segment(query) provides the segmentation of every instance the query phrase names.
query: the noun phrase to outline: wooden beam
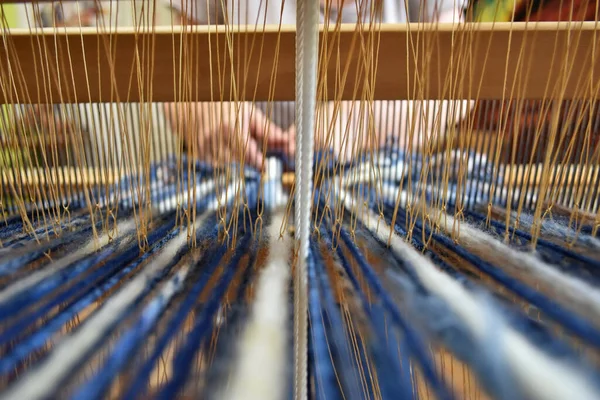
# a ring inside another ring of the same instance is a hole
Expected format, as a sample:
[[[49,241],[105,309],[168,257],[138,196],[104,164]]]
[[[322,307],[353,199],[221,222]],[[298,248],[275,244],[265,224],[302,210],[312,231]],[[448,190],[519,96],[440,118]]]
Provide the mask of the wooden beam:
[[[94,28],[63,28],[39,30],[34,33],[27,30],[4,31],[0,46],[0,103],[130,102],[145,101],[276,100],[285,101],[294,100],[295,31],[293,26],[246,27],[194,26],[138,31],[127,29],[100,32]],[[590,98],[597,94],[591,87],[599,75],[597,22],[567,23],[548,22],[533,24],[496,24],[382,25],[373,32],[361,32],[353,25],[344,25],[338,33],[321,31],[321,45],[327,38],[328,49],[334,49],[332,57],[321,57],[322,62],[327,60],[326,99],[360,99],[365,97],[365,65],[377,65],[374,81],[370,78],[374,99],[387,100],[414,99],[500,99],[512,97],[533,99],[552,98]],[[341,86],[338,78],[348,64],[346,84]],[[377,51],[367,49],[372,40],[379,42]]]

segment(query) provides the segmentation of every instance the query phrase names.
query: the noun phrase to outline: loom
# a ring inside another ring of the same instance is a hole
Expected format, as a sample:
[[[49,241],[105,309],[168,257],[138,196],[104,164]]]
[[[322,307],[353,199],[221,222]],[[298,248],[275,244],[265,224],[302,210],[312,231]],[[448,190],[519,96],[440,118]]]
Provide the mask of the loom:
[[[600,399],[599,176],[598,47],[596,2],[470,1],[448,21],[418,17],[435,11],[435,5],[425,4],[420,10],[396,7],[414,23],[380,17],[391,2],[286,1],[257,16],[245,9],[253,2],[207,0],[205,10],[193,2],[173,0],[168,4],[140,0],[65,2],[2,2],[3,33],[0,48],[0,143],[0,399],[196,398],[201,399],[502,399]]]

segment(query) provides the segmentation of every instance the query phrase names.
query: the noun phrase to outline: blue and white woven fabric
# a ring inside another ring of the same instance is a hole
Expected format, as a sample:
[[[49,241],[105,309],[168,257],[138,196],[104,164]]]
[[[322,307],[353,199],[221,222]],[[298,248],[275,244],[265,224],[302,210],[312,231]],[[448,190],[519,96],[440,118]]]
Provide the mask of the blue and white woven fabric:
[[[136,190],[145,184],[129,176],[107,191],[94,191],[100,218],[93,220],[81,202],[53,235],[40,226],[37,240],[25,233],[20,217],[7,218],[0,228],[0,399],[192,398],[281,400],[292,397],[293,334],[293,236],[282,228],[288,199],[280,184],[286,160],[269,158],[265,174],[232,166],[226,180],[202,163],[171,160],[151,166],[148,194]],[[425,159],[385,150],[338,168],[327,154],[317,154],[315,165],[321,176],[315,195],[313,227],[309,253],[309,390],[312,399],[420,399],[434,395],[439,400],[483,397],[504,400],[600,399],[600,368],[596,355],[600,347],[600,261],[596,237],[584,230],[585,238],[568,247],[564,239],[571,234],[560,219],[544,227],[546,235],[531,250],[531,234],[480,214],[475,207],[462,209],[460,235],[453,235],[450,227],[413,217],[409,209],[411,196],[424,196],[434,207],[439,188],[448,187],[445,198],[449,206],[463,193],[463,204],[488,204],[491,181],[502,187],[502,170],[494,171],[484,156],[454,152]],[[133,204],[151,198],[153,213],[142,236]],[[119,206],[114,230],[103,230],[111,214],[101,212],[105,203]],[[197,212],[194,222],[181,224],[176,214]],[[365,212],[351,214],[354,204],[363,205]],[[332,215],[341,206],[349,209],[344,216]],[[217,206],[228,209],[226,225]],[[447,219],[456,218],[451,207],[446,207]],[[194,181],[195,197],[185,194]],[[494,205],[502,201],[501,193],[492,198]],[[246,206],[232,207],[241,197]],[[396,198],[404,197],[395,214]],[[458,167],[444,172],[446,164]]]
[[[395,202],[398,198],[405,206],[410,198],[419,202],[423,197],[430,202],[435,201],[447,204],[456,204],[459,197],[463,206],[471,207],[491,202],[497,205],[505,204],[507,195],[506,190],[502,190],[504,185],[502,171],[493,168],[492,163],[482,154],[462,152],[456,150],[445,153],[439,153],[431,156],[417,155],[407,155],[404,151],[387,149],[371,154],[365,155],[358,160],[344,165],[338,165],[333,162],[331,155],[320,154],[315,165],[325,167],[324,176],[331,174],[337,182],[349,190],[369,187],[373,197],[388,202]],[[402,194],[397,193],[402,188]]]

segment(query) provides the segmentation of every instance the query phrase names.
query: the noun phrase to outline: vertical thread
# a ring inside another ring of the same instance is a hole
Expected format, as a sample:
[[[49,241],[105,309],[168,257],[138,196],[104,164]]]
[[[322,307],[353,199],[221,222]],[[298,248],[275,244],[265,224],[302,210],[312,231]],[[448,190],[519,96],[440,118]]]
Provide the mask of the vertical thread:
[[[317,1],[300,0],[297,4],[296,68],[296,124],[297,128],[296,145],[297,186],[295,204],[295,223],[298,227],[299,239],[298,265],[295,271],[294,329],[295,377],[294,387],[296,400],[304,400],[308,398],[307,361],[308,290],[307,265],[310,216],[312,196],[312,178],[314,139],[314,118],[316,99],[317,58],[319,6]]]

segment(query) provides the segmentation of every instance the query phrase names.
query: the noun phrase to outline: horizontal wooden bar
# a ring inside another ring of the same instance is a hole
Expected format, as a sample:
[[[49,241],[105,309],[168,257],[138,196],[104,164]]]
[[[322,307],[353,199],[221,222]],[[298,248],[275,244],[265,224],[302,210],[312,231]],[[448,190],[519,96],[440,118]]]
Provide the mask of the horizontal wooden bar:
[[[33,33],[27,30],[5,30],[0,47],[0,103],[36,103],[240,100],[295,100],[295,26],[272,27],[190,26],[185,27],[164,27],[144,30],[122,29],[100,32],[94,28],[63,28],[39,30]],[[321,62],[326,61],[326,84],[321,99],[365,99],[368,87],[373,89],[372,98],[381,100],[422,99],[502,99],[512,97],[532,99],[555,98],[590,98],[597,93],[592,86],[599,75],[597,22],[562,23],[551,22],[522,24],[414,24],[382,25],[370,31],[362,31],[354,25],[345,25],[337,32],[321,30],[321,46],[326,42],[332,56],[322,55]],[[375,73],[364,70],[369,64],[377,67]],[[377,50],[368,50],[369,43],[378,43]],[[345,84],[340,84],[345,73]]]
[[[14,169],[12,173],[8,171],[2,171],[0,176],[7,185],[29,185],[33,187],[41,185],[45,186],[54,185],[62,186],[75,185],[81,186],[92,185],[109,185],[114,184],[124,176],[124,171],[119,172],[113,169],[103,170],[92,168],[58,167],[60,168],[40,169]],[[557,165],[552,167],[552,175],[557,178],[548,184],[552,187],[561,187],[577,183],[582,184],[591,184],[600,171],[600,167],[596,165],[588,167],[581,165]],[[506,174],[510,185],[524,185],[525,170],[536,171],[542,169],[544,164],[536,164],[532,165],[524,165],[506,166]],[[285,172],[282,176],[282,184],[289,189],[294,185],[296,172]],[[541,186],[541,177],[534,173],[529,173],[527,185],[537,187]]]

